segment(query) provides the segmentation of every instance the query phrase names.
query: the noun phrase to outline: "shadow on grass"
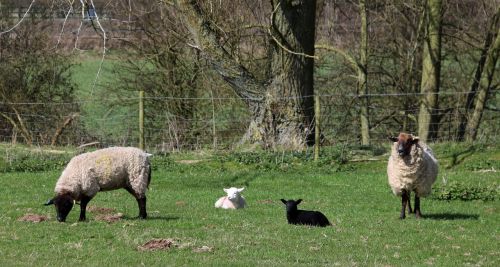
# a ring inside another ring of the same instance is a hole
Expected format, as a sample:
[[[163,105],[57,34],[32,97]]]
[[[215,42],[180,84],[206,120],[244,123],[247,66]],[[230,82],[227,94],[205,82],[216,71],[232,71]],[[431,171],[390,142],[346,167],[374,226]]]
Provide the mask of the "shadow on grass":
[[[437,213],[435,214],[431,214],[423,215],[424,220],[425,219],[438,220],[477,220],[479,219],[479,215],[475,214],[471,214],[453,213]]]
[[[445,169],[450,169],[460,164],[468,157],[472,155],[473,155],[476,150],[477,149],[473,146],[472,146],[465,150],[460,152],[454,153],[451,156],[451,161],[449,165],[445,167],[447,168]]]

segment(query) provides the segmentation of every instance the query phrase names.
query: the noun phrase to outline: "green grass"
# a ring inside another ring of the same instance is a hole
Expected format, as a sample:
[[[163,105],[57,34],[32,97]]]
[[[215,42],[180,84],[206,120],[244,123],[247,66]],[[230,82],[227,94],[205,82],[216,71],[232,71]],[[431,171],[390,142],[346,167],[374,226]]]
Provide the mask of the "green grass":
[[[123,142],[123,137],[128,135],[137,131],[138,119],[136,115],[138,111],[138,102],[134,101],[117,100],[121,99],[134,98],[138,97],[138,92],[121,91],[116,88],[119,79],[113,71],[119,67],[119,60],[115,54],[108,55],[102,63],[102,67],[98,77],[96,76],[101,65],[101,59],[100,55],[94,55],[81,55],[78,59],[78,64],[73,67],[72,72],[72,80],[79,86],[75,96],[81,101],[81,110],[80,119],[84,129],[91,135],[105,141],[112,140],[115,142]]]
[[[150,218],[146,220],[135,219],[138,213],[135,200],[124,190],[98,193],[89,205],[112,208],[124,214],[124,219],[114,223],[98,221],[95,213],[87,212],[88,222],[78,223],[78,210],[74,209],[65,223],[56,223],[54,208],[41,205],[52,195],[55,182],[61,170],[41,172],[17,172],[1,173],[0,202],[2,206],[0,217],[0,266],[25,265],[76,265],[93,266],[97,265],[226,266],[460,266],[468,265],[500,266],[500,201],[442,201],[431,197],[422,200],[423,220],[417,220],[411,215],[405,220],[398,220],[400,200],[392,195],[386,181],[385,160],[350,163],[344,168],[301,161],[264,169],[252,164],[243,164],[229,156],[215,161],[203,154],[204,161],[193,164],[168,163],[155,170],[148,197],[148,211]],[[484,147],[466,155],[469,148],[463,146],[437,145],[436,150],[441,163],[441,171],[436,185],[442,184],[443,180],[474,184],[498,185],[498,172],[483,172],[484,161],[492,161],[496,169],[500,163],[500,147]],[[333,222],[333,227],[317,228],[288,225],[280,198],[304,198],[301,208],[321,211]],[[225,193],[221,189],[228,186],[245,186],[244,195],[249,206],[242,210],[228,211],[213,208],[215,201]],[[162,251],[140,252],[137,247],[154,238],[174,238],[183,246]],[[28,212],[50,216],[49,221],[38,223],[23,222],[16,220]],[[212,252],[193,252],[203,246],[212,247]]]

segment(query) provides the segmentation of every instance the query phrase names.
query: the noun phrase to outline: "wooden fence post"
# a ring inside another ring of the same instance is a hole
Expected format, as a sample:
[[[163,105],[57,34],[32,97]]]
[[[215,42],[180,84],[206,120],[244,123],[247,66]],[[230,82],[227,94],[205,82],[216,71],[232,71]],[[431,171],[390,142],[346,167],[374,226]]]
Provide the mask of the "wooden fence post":
[[[145,146],[144,140],[144,90],[140,90],[139,93],[139,148],[143,150],[144,150]]]
[[[320,106],[319,95],[315,95],[314,98],[314,108],[315,114],[314,118],[315,126],[315,135],[314,154],[314,161],[316,161],[319,159],[320,145]]]

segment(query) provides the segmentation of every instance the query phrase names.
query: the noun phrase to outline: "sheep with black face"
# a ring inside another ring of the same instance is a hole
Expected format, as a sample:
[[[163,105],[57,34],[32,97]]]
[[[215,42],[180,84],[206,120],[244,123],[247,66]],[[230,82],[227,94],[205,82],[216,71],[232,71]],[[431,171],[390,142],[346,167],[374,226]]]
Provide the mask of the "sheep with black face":
[[[139,217],[143,219],[147,218],[146,205],[146,191],[149,185],[151,178],[151,168],[148,158],[151,154],[146,153],[140,149],[131,147],[113,147],[102,149],[92,152],[81,154],[72,158],[62,173],[57,182],[55,188],[56,196],[49,200],[45,205],[55,205],[57,214],[57,220],[61,222],[65,221],[75,202],[80,201],[80,214],[79,221],[86,221],[86,207],[90,200],[100,191],[106,191],[124,188],[136,198],[139,208]]]
[[[388,138],[394,142],[391,149],[391,154],[388,161],[387,171],[389,184],[393,192],[397,196],[401,196],[402,200],[400,219],[406,218],[405,209],[408,206],[408,212],[413,213],[410,202],[411,192],[415,192],[415,197],[414,210],[416,218],[420,218],[422,216],[420,208],[420,198],[427,196],[431,193],[432,185],[436,180],[438,172],[438,163],[430,148],[418,138],[406,133],[400,133],[398,137]]]

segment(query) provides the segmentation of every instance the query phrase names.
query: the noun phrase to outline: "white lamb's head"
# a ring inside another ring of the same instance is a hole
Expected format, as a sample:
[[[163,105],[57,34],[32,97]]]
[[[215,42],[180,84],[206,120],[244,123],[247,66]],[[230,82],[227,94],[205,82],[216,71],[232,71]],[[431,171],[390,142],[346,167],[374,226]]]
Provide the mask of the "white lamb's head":
[[[223,189],[227,194],[228,199],[231,200],[235,200],[240,198],[241,194],[241,192],[245,189],[243,188],[238,188],[232,187],[227,189],[225,188]]]

